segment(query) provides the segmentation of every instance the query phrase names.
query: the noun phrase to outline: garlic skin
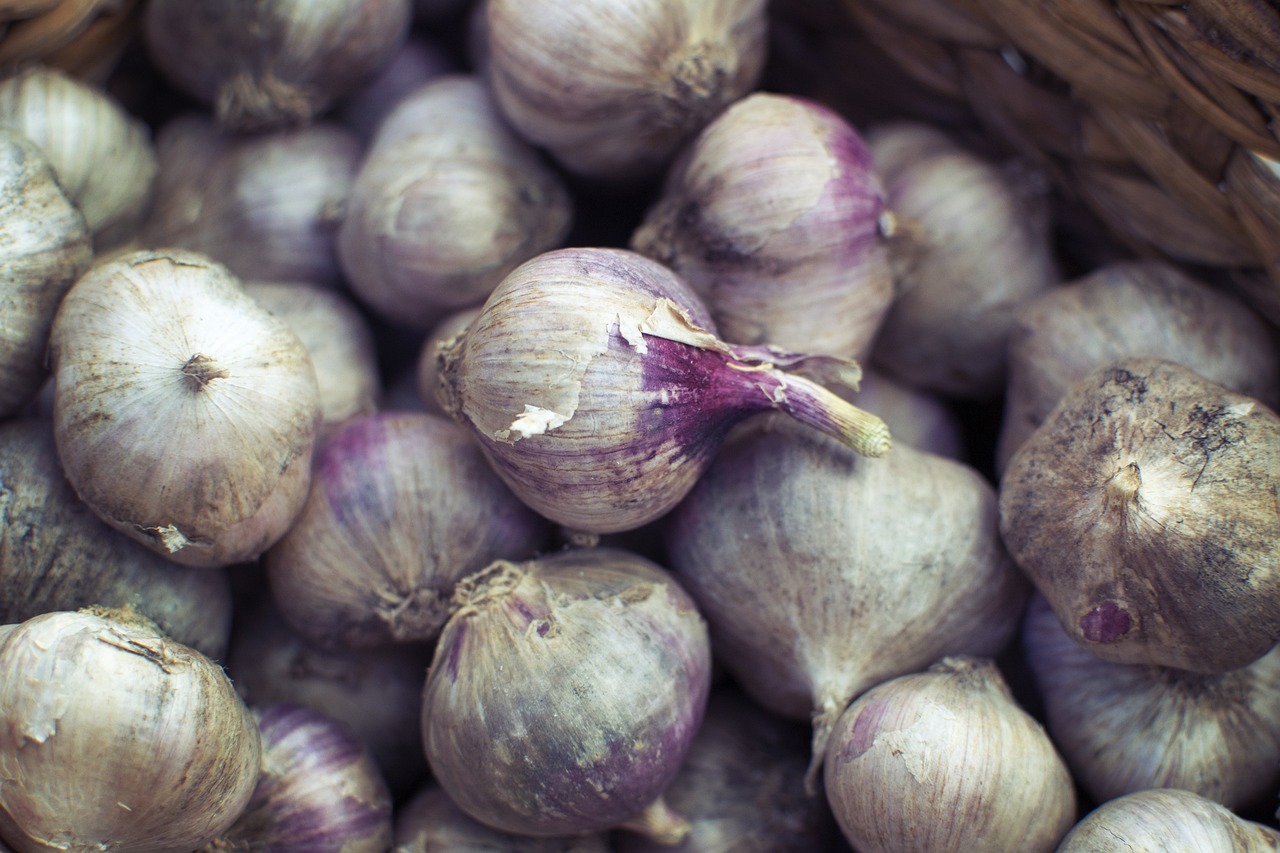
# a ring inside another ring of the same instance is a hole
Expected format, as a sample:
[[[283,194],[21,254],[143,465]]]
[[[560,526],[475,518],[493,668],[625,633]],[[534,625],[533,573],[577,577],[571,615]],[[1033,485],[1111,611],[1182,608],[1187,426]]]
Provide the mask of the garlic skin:
[[[562,180],[529,145],[513,133],[499,115],[486,86],[474,75],[454,74],[432,80],[401,101],[381,125],[356,176],[337,240],[339,258],[352,292],[387,321],[426,330],[450,311],[480,304],[515,266],[562,243],[572,222],[573,203]]]
[[[854,362],[730,345],[719,339],[707,310],[685,281],[664,266],[627,249],[573,248],[546,252],[517,267],[495,290],[464,334],[440,350],[442,408],[471,428],[498,474],[527,505],[548,518],[581,533],[609,533],[635,529],[665,514],[686,494],[706,468],[728,429],[749,415],[775,409],[842,440],[862,454],[884,455],[891,442],[884,422],[819,384],[822,379],[855,386],[861,371]]]
[[[1129,359],[1098,370],[1078,381],[1013,457],[1000,485],[1000,530],[1013,558],[1046,598],[1073,640],[1109,662],[1175,667],[1212,675],[1245,666],[1268,652],[1280,638],[1280,510],[1280,416],[1253,398],[1234,393],[1182,366],[1157,359]]]
[[[338,287],[343,275],[337,254],[336,236],[362,153],[362,144],[353,131],[332,122],[319,122],[304,128],[260,134],[233,134],[222,130],[206,115],[188,113],[172,117],[159,128],[156,141],[159,165],[155,202],[135,241],[144,248],[178,247],[207,254],[246,280],[305,281]]]
[[[762,0],[560,0],[533,4],[520,0],[486,0],[484,69],[502,111],[522,136],[547,150],[570,172],[610,182],[635,180],[662,171],[681,146],[727,106],[753,89],[762,75],[767,49],[767,3]]]
[[[1077,803],[1071,775],[1042,726],[1016,703],[1002,675],[991,660],[947,656],[921,673],[904,675],[878,685],[853,702],[839,718],[829,742],[825,764],[825,795],[846,838],[861,853],[962,853],[1010,851],[1052,853],[1076,820]]]
[[[36,65],[0,80],[0,123],[32,139],[44,152],[62,188],[83,214],[98,253],[124,244],[135,234],[153,198],[158,162],[147,126],[102,90],[52,68]]]
[[[661,195],[631,237],[631,248],[674,269],[704,298],[724,340],[741,344],[771,344],[784,349],[865,358],[894,293],[885,230],[889,226],[885,194],[862,136],[838,114],[815,102],[795,96],[756,92],[729,106],[694,139],[669,172]]]
[[[702,720],[710,686],[711,652],[704,623],[692,601],[668,572],[645,558],[617,549],[598,547],[561,551],[519,564],[500,561],[457,585],[455,610],[442,631],[423,691],[422,737],[432,775],[463,812],[494,829],[521,835],[552,836],[597,832],[623,825],[676,843],[688,832],[688,823],[665,808],[660,795],[672,781]]]
[[[422,343],[415,368],[414,381],[418,401],[426,411],[435,414],[446,414],[439,400],[438,390],[441,385],[441,355],[445,348],[462,335],[481,312],[483,306],[474,306],[451,312],[435,325]]]
[[[1150,788],[1174,788],[1192,791],[1234,810],[1251,808],[1268,801],[1280,786],[1280,648],[1274,649],[1250,665],[1217,675],[1203,675],[1165,667],[1125,665],[1105,661],[1071,640],[1043,597],[1036,596],[1028,609],[1022,645],[1044,705],[1048,729],[1075,778],[1097,803]]]
[[[287,530],[305,500],[310,480],[311,456],[320,415],[316,376],[306,348],[287,325],[257,304],[228,269],[197,253],[174,250],[128,252],[94,266],[66,295],[55,317],[49,349],[55,382],[54,435],[66,475],[81,498],[108,523],[177,563],[193,566],[223,566],[254,559]]]
[[[376,412],[382,392],[382,383],[374,340],[369,324],[354,302],[342,291],[308,282],[245,281],[245,289],[261,305],[288,324],[306,348],[316,372],[321,418],[317,441],[321,444],[333,436],[346,422]]]
[[[461,426],[443,417],[421,413],[381,412],[352,421],[335,435],[315,460],[311,489],[305,505],[288,531],[265,555],[263,560],[272,595],[283,616],[298,632],[321,645],[366,648],[394,642],[428,641],[435,638],[448,617],[455,583],[497,560],[530,558],[550,541],[550,525],[514,497],[493,472],[474,441]]]
[[[283,0],[266,4],[250,0],[206,0],[194,6],[186,0],[151,0],[143,11],[141,36],[148,55],[162,75],[178,89],[211,106],[219,123],[233,129],[260,130],[307,124],[329,109],[335,102],[375,76],[393,57],[407,38],[413,14],[411,0],[341,0],[317,3],[312,0]]]
[[[1016,307],[1009,342],[1009,372],[1005,408],[1000,423],[995,463],[1002,472],[1013,454],[1042,422],[1071,384],[1092,371],[1124,358],[1153,357],[1181,363],[1203,376],[1240,393],[1257,398],[1275,409],[1280,402],[1280,348],[1273,328],[1233,295],[1196,279],[1171,264],[1153,259],[1110,263]]]
[[[804,431],[775,415],[740,425],[692,491],[660,524],[671,567],[708,619],[719,661],[752,698],[779,716],[813,723],[813,746],[808,786],[814,789],[832,725],[852,699],[882,681],[923,668],[946,654],[996,655],[1015,638],[1030,588],[1007,554],[998,534],[995,490],[974,468],[903,445],[878,460],[859,457],[828,438]]]
[[[474,820],[454,804],[445,791],[434,785],[428,785],[419,791],[397,811],[393,853],[610,853],[609,833],[597,833],[559,837],[535,837],[510,834],[486,826]]]
[[[1133,793],[1105,802],[1084,816],[1063,839],[1056,853],[1129,853],[1134,850],[1211,851],[1218,853],[1270,853],[1280,850],[1280,832],[1269,826],[1242,818],[1220,804],[1192,792],[1175,789],[1153,789]]]
[[[52,423],[47,418],[17,418],[0,423],[0,481],[3,485],[4,507],[0,520],[0,624],[17,623],[46,612],[96,606],[134,610],[155,622],[165,635],[214,659],[223,659],[228,647],[232,616],[231,588],[225,571],[181,568],[102,522],[76,495],[65,478],[54,444]]]
[[[42,150],[17,130],[0,128],[0,271],[0,419],[12,417],[34,400],[49,376],[44,356],[54,314],[63,295],[90,264],[93,254],[92,241],[82,213],[64,192]]]
[[[887,247],[894,266],[895,296],[881,326],[871,356],[872,363],[906,383],[947,396],[971,401],[997,398],[1005,389],[1007,348],[1015,307],[1047,291],[1060,280],[1052,245],[1046,183],[1029,175],[1015,175],[965,149],[941,129],[913,122],[894,122],[870,128],[865,136],[897,225]]]
[[[11,627],[0,642],[0,820],[7,819],[4,838],[20,853],[59,850],[193,851],[229,828],[248,802],[258,778],[262,752],[257,725],[220,667],[199,653],[165,638],[142,620],[125,621],[109,613],[52,612]]]

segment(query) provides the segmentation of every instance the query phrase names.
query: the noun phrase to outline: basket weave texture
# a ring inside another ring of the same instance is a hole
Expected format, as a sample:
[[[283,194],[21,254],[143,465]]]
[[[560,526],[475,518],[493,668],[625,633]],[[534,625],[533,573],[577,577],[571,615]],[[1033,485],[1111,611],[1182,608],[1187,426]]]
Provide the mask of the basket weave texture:
[[[88,82],[101,83],[109,76],[135,29],[141,4],[140,0],[0,0],[0,73],[7,75],[32,64],[44,64],[59,68]]]
[[[1280,5],[1268,0],[874,0],[838,0],[847,26],[824,39],[824,73],[844,98],[892,105],[892,112],[952,124],[970,120],[999,148],[1015,153],[1043,168],[1068,200],[1103,224],[1109,239],[1135,252],[1228,272],[1268,316],[1280,323],[1280,141],[1275,124],[1280,106]]]

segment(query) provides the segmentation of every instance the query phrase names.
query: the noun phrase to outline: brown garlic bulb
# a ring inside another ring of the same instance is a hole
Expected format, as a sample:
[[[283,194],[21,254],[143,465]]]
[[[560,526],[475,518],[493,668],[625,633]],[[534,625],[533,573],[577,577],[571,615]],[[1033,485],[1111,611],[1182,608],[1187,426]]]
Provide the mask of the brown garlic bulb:
[[[1280,401],[1280,347],[1273,329],[1231,293],[1210,287],[1167,262],[1146,260],[1114,262],[1017,306],[1009,342],[1009,373],[1005,407],[998,438],[996,467],[1003,472],[1011,456],[1045,418],[1071,384],[1089,372],[1119,359],[1138,357],[1162,358],[1185,365],[1205,377],[1275,408]]]
[[[766,51],[767,5],[763,0],[561,0],[533,3],[522,0],[486,0],[484,61],[486,73],[502,111],[521,135],[552,153],[570,172],[615,182],[653,175],[666,167],[679,148],[728,105],[754,88],[763,70]]]
[[[1280,786],[1280,646],[1247,666],[1212,676],[1166,667],[1118,664],[1101,659],[1072,640],[1042,597],[1036,595],[1029,608],[1022,644],[1045,708],[1048,729],[1076,779],[1098,803],[1149,788],[1176,788],[1192,791],[1236,810],[1264,804]]]
[[[128,850],[143,853],[194,851],[230,827],[246,805],[258,780],[262,752],[257,725],[220,666],[191,649],[166,638],[142,619],[115,614],[64,611],[44,614],[13,627],[0,638],[0,832],[21,853],[60,850]]]
[[[1131,853],[1135,851],[1166,851],[1174,852],[1211,851],[1215,853],[1274,853],[1280,849],[1280,832],[1270,826],[1244,819],[1220,804],[1191,792],[1177,789],[1153,789],[1133,793],[1103,803],[1080,820],[1063,839],[1056,853]]]
[[[128,113],[122,105],[104,91],[54,69],[36,65],[0,81],[0,123],[26,135],[43,150],[62,187],[83,214],[98,251],[119,246],[131,238],[145,216],[152,199],[158,164],[146,125]]]
[[[0,513],[0,624],[20,622],[46,612],[94,606],[132,609],[155,622],[169,637],[217,660],[227,652],[232,617],[231,587],[225,571],[179,567],[102,522],[76,495],[65,477],[56,452],[51,421],[44,418],[20,418],[0,423],[0,492],[3,496],[3,509]]]
[[[1011,460],[1000,487],[1000,529],[1014,559],[1046,597],[1069,635],[1096,655],[1118,663],[1171,666],[1210,674],[1246,666],[1270,650],[1280,638],[1280,479],[1280,416],[1253,398],[1230,391],[1175,363],[1152,359],[1118,361],[1079,380]]]
[[[1042,726],[1016,703],[1001,673],[990,660],[949,656],[920,673],[901,676],[874,687],[851,704],[838,720],[828,745],[825,766],[826,797],[847,839],[861,853],[960,853],[1010,851],[1021,853],[1051,853],[1076,820],[1076,795],[1069,772]]]
[[[520,263],[561,244],[572,221],[572,200],[562,181],[533,148],[507,128],[486,87],[475,75],[451,74],[431,81],[400,102],[382,123],[357,174],[338,236],[339,257],[353,293],[389,322],[427,330],[450,311],[483,303],[500,281]]]
[[[143,13],[142,34],[147,53],[163,76],[180,90],[212,106],[220,124],[236,129],[259,129],[306,124],[383,69],[407,38],[412,18],[412,0],[280,0],[268,4],[253,0],[203,0],[195,5],[186,0],[149,0]]]
[[[728,107],[691,142],[668,173],[664,189],[630,239],[632,248],[673,268],[705,299],[723,339],[736,344],[768,344],[792,351],[865,358],[894,293],[886,231],[892,226],[884,191],[863,138],[843,117],[816,102],[793,96],[756,91]]]
[[[985,400],[997,398],[1005,387],[1007,347],[1015,306],[1045,292],[1058,281],[1043,179],[1011,173],[963,148],[942,129],[904,121],[872,128],[865,134],[897,224],[888,248],[893,261],[896,295],[880,329],[871,357],[873,364],[909,384],[955,398]]]
[[[104,520],[179,564],[222,567],[255,558],[286,532],[305,500],[310,480],[311,457],[320,415],[316,378],[310,357],[294,331],[254,301],[231,271],[200,254],[176,250],[130,252],[97,264],[71,288],[55,316],[49,349],[55,381],[54,434],[63,468],[77,493]]]
[[[207,254],[246,280],[301,281],[337,286],[343,278],[336,251],[336,236],[363,149],[353,130],[324,121],[299,129],[251,135],[224,132],[203,114],[183,114],[164,122],[156,136],[160,167],[154,204],[136,240],[144,247],[181,247]]]
[[[34,399],[49,376],[45,356],[53,316],[62,297],[92,261],[92,241],[82,214],[63,190],[42,150],[16,130],[0,127],[0,271],[0,419],[13,416]]]

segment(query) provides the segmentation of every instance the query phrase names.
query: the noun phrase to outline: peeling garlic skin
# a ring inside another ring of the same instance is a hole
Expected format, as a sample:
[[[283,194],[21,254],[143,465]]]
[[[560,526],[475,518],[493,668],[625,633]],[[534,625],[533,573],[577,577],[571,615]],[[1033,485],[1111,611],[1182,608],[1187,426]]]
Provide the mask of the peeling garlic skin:
[[[1280,508],[1280,416],[1258,401],[1230,391],[1170,361],[1141,359],[1119,362],[1081,378],[1011,460],[1000,487],[1001,531],[1012,555],[1043,594],[1072,638],[1105,660],[1133,664],[1154,664],[1213,674],[1245,666],[1270,650],[1280,638]]]

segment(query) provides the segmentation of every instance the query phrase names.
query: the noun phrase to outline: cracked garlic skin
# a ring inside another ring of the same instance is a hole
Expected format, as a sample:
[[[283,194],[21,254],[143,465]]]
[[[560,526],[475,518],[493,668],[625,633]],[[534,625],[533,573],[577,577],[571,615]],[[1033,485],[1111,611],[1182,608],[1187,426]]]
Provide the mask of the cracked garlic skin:
[[[309,353],[289,326],[259,305],[230,271],[201,254],[178,250],[127,252],[97,264],[71,288],[54,318],[49,356],[55,380],[53,429],[59,457],[76,494],[108,523],[177,563],[193,566],[223,566],[254,559],[285,533],[305,500],[310,480],[311,455],[320,419],[317,381]]]
[[[483,20],[485,71],[502,111],[521,136],[550,151],[568,171],[611,183],[655,175],[665,168],[681,146],[726,107],[753,89],[763,71],[767,47],[767,2],[757,0],[486,0]]]
[[[0,629],[0,833],[18,853],[125,850],[135,853],[190,853],[224,832],[245,808],[260,776],[261,743],[256,723],[220,666],[189,648],[163,637],[151,623],[113,611],[58,611]]]
[[[473,430],[495,470],[519,497],[534,510],[575,531],[606,534],[634,529],[668,512],[686,494],[706,468],[730,426],[753,413],[778,409],[812,428],[831,434],[861,453],[874,456],[890,452],[886,424],[804,374],[854,386],[861,373],[855,362],[730,345],[719,339],[705,307],[687,284],[667,267],[626,249],[574,248],[546,252],[521,265],[503,280],[461,336],[439,350],[442,407]]]
[[[1000,524],[1011,555],[1047,599],[1071,638],[1098,656],[1119,663],[1161,665],[1214,674],[1245,666],[1270,651],[1280,636],[1280,528],[1280,416],[1257,400],[1228,390],[1184,367],[1155,358],[1115,362],[1080,379],[1012,458],[1000,486]]]
[[[861,853],[1052,853],[1077,818],[1076,798],[1071,776],[1042,725],[1016,703],[999,669],[989,660],[948,656],[920,673],[905,675],[880,684],[852,703],[841,716],[828,743],[825,770],[826,797],[848,841]]]
[[[1208,851],[1215,853],[1273,853],[1280,850],[1280,832],[1269,826],[1243,818],[1220,804],[1194,793],[1178,789],[1150,789],[1133,793],[1105,802],[1087,814],[1071,829],[1058,848],[1057,853],[1132,853],[1136,851],[1170,851],[1174,853]]]

